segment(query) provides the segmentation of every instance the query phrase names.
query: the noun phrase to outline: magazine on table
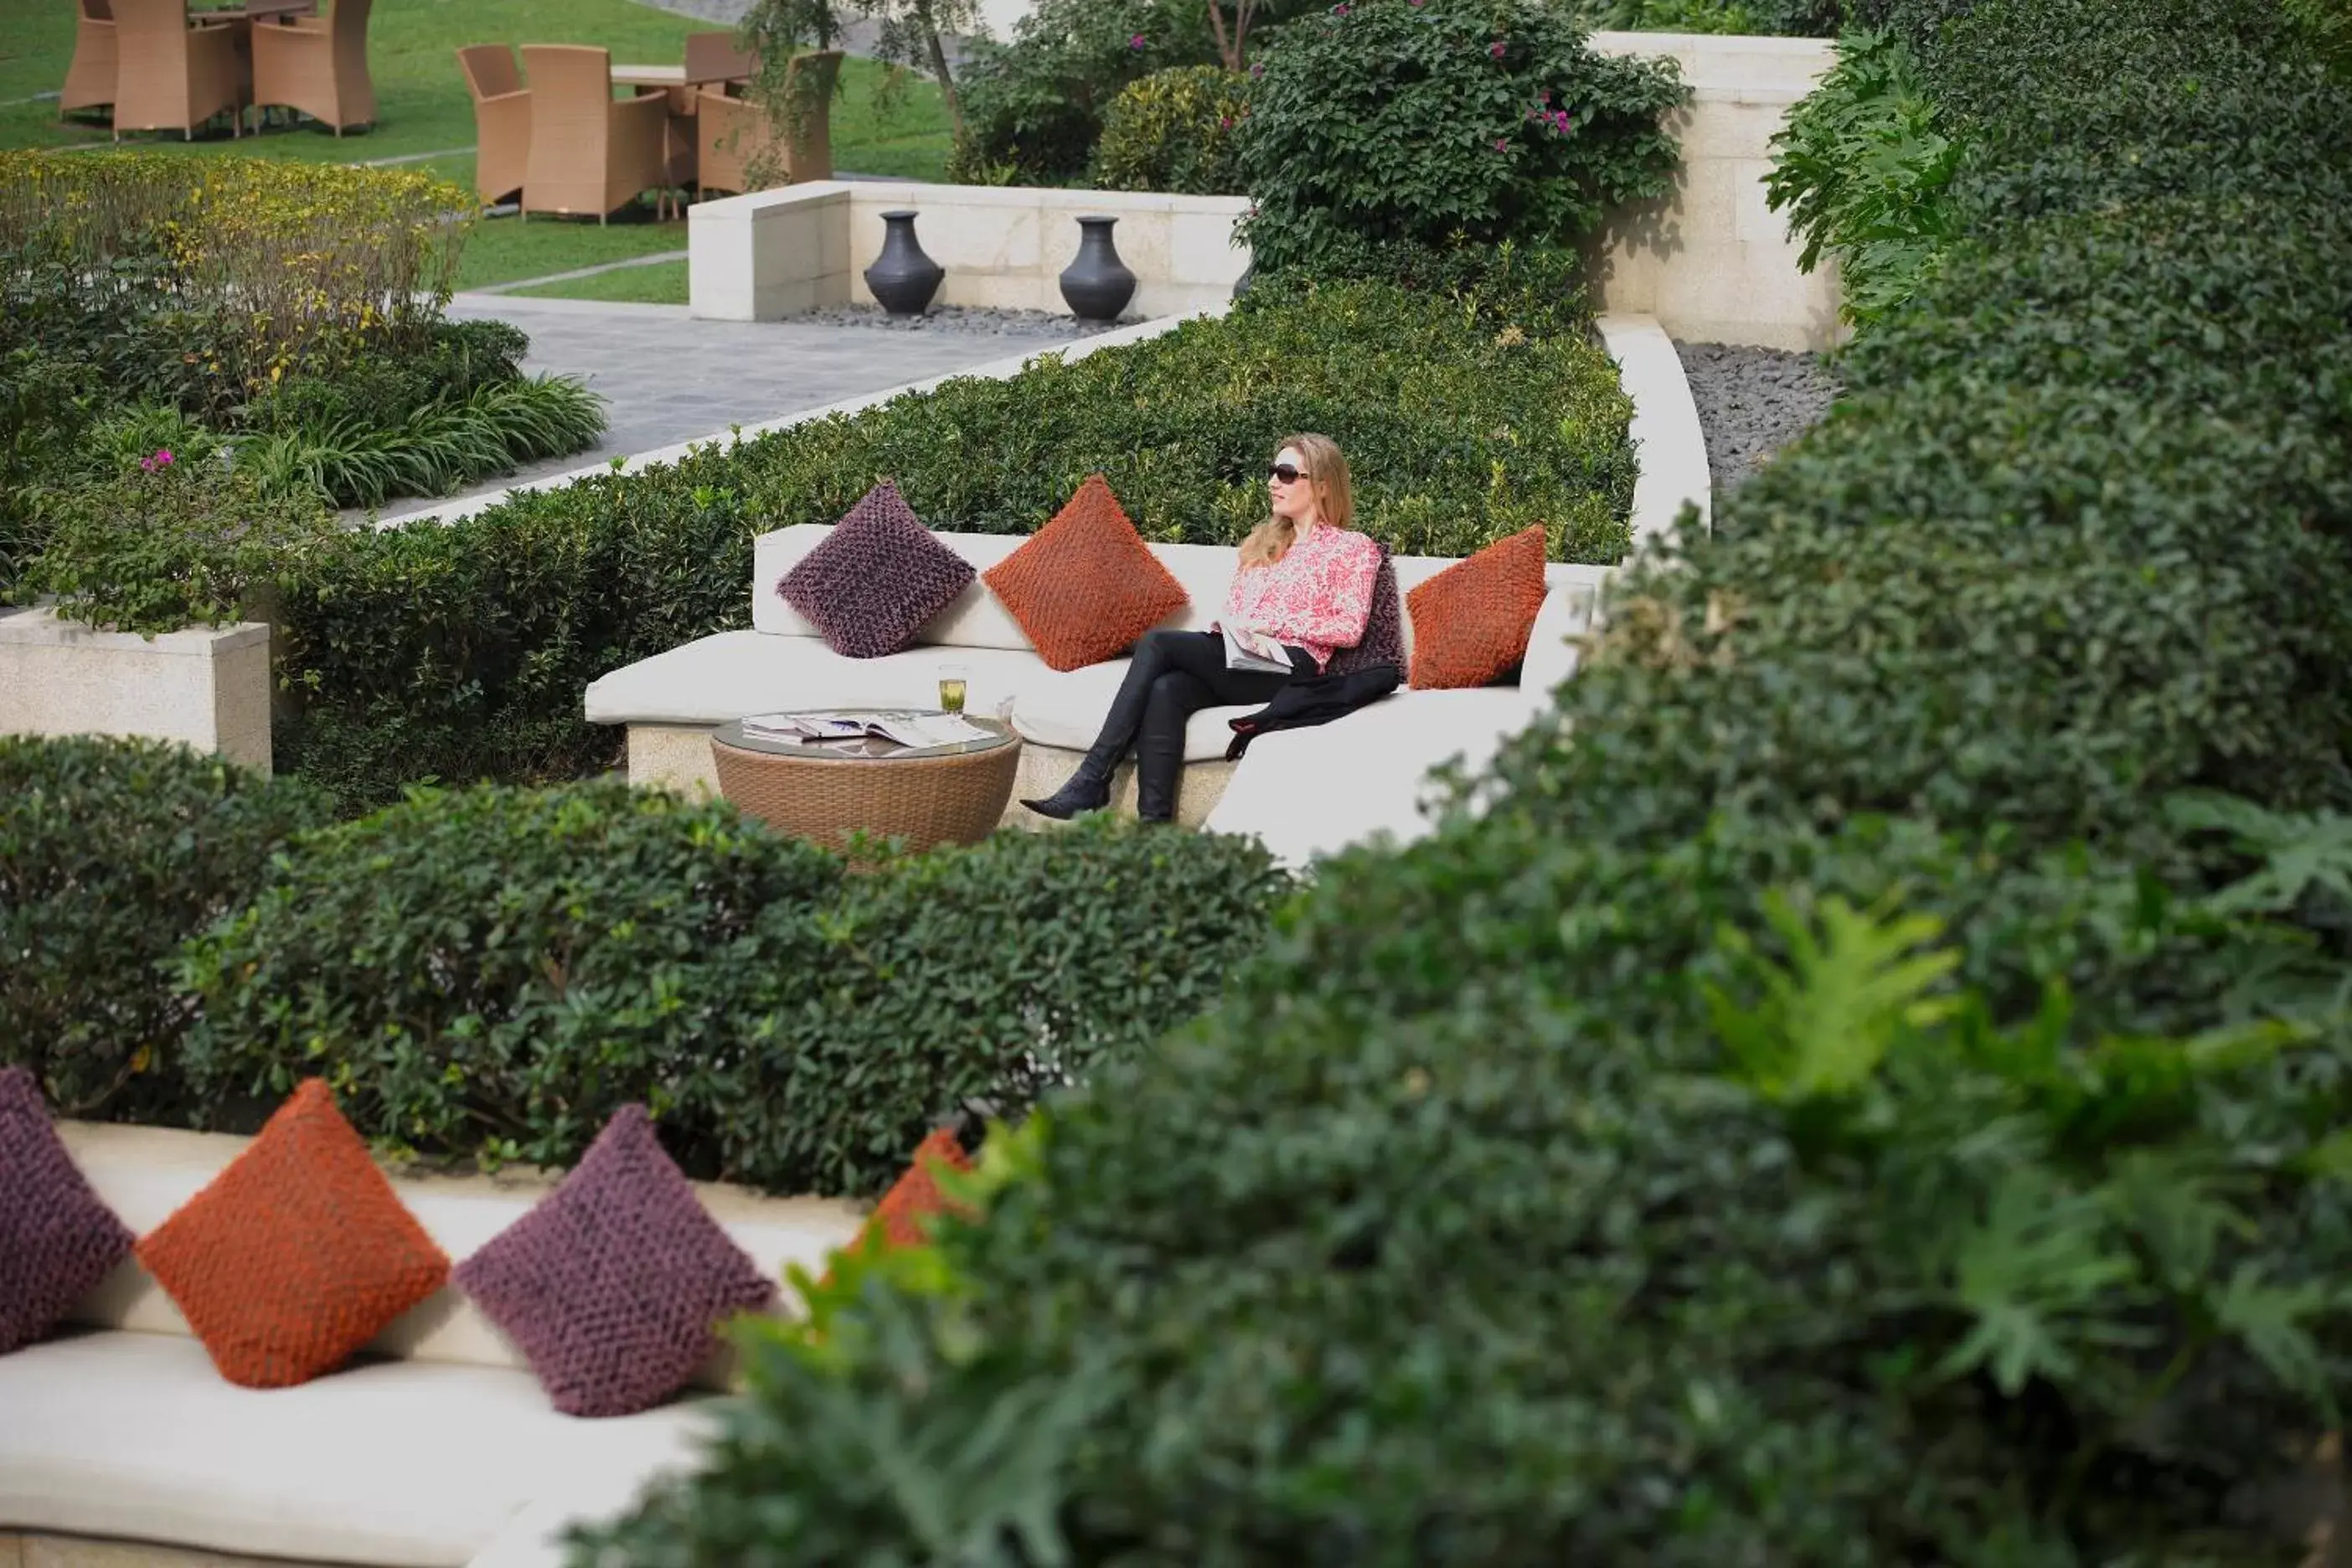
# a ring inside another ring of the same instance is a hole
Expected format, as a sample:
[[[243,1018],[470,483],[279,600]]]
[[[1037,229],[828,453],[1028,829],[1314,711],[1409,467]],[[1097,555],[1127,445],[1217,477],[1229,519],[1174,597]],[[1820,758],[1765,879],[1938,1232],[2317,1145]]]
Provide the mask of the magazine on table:
[[[903,710],[877,710],[816,714],[776,713],[749,716],[740,721],[747,737],[832,747],[856,747],[868,738],[878,738],[909,749],[933,748],[991,739],[992,732],[956,714],[930,713],[919,714]]]
[[[1294,673],[1294,667],[1283,645],[1265,634],[1252,629],[1221,625],[1219,628],[1223,639],[1228,668],[1289,675]]]

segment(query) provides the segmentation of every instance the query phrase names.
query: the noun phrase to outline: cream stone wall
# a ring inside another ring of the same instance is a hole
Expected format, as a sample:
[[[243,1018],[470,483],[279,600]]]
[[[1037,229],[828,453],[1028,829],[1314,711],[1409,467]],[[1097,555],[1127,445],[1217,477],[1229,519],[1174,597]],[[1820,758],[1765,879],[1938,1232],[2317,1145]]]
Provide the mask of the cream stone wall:
[[[60,619],[45,608],[0,615],[0,732],[44,735],[107,734],[180,741],[267,773],[271,768],[269,630],[260,622],[165,633],[152,638],[98,630]]]
[[[1248,205],[1240,197],[1187,197],[1142,193],[826,181],[698,205],[689,209],[690,300],[696,316],[763,321],[823,307],[872,302],[861,274],[880,252],[885,209],[914,208],[921,247],[946,269],[940,303],[1064,311],[1055,279],[1076,251],[1079,213],[1116,214],[1115,245],[1139,283],[1129,313],[1144,319],[1192,313],[1225,299],[1249,261],[1232,232]],[[1833,260],[1809,276],[1797,268],[1799,248],[1764,199],[1771,136],[1835,58],[1829,40],[1601,31],[1592,41],[1604,54],[1664,56],[1677,60],[1695,98],[1669,121],[1685,160],[1673,197],[1619,211],[1593,250],[1599,310],[1654,317],[1674,338],[1807,350],[1827,349],[1839,340],[1839,286]]]
[[[1652,316],[1675,339],[1821,351],[1839,341],[1839,285],[1833,259],[1808,276],[1796,264],[1801,247],[1789,239],[1783,217],[1768,208],[1764,183],[1770,167],[1769,143],[1790,109],[1835,62],[1830,40],[1601,31],[1592,35],[1595,49],[1616,56],[1667,56],[1679,62],[1695,100],[1668,121],[1682,148],[1684,165],[1674,197],[1615,214],[1594,252],[1601,310]]]

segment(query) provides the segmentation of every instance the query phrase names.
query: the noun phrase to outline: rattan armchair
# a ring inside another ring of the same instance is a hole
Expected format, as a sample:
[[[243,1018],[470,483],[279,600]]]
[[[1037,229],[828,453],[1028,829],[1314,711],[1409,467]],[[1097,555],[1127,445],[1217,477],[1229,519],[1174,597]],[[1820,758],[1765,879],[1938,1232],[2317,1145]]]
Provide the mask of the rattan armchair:
[[[531,133],[520,208],[524,215],[540,212],[605,217],[648,189],[666,190],[665,140],[669,106],[664,94],[614,101],[607,49],[578,46],[525,46],[520,52],[531,87]]]
[[[366,37],[372,0],[333,0],[332,12],[323,20],[301,19],[289,26],[261,25],[251,29],[253,101],[257,107],[288,106],[333,127],[339,138],[347,126],[374,123],[376,106],[367,58]]]
[[[459,47],[456,52],[471,96],[478,132],[476,181],[478,198],[489,206],[522,192],[530,148],[531,116],[530,93],[523,86],[512,46],[501,44]]]
[[[59,113],[114,103],[118,67],[117,28],[107,0],[79,0],[75,49],[59,98]]]
[[[241,134],[241,109],[247,92],[247,65],[237,51],[236,32],[228,26],[190,26],[185,0],[110,0],[115,19],[119,60],[116,76],[113,124],[117,140],[124,130],[180,129],[192,141],[194,128],[225,110],[231,115],[233,134]]]
[[[684,54],[684,80],[689,88],[733,81],[745,83],[757,75],[761,65],[757,54],[742,49],[732,31],[707,31],[687,35]]]
[[[751,190],[755,163],[774,167],[785,184],[830,179],[833,174],[829,130],[830,100],[843,58],[842,51],[824,51],[794,57],[786,66],[785,102],[803,107],[789,136],[777,136],[761,106],[706,88],[699,91],[697,118],[699,138],[698,192]]]

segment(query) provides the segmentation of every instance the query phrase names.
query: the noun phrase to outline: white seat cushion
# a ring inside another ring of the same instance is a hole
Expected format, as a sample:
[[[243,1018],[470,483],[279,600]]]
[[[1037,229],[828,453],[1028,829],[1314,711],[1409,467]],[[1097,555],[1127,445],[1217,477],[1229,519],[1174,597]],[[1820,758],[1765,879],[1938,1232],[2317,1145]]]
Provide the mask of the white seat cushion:
[[[1012,720],[1014,729],[1029,743],[1083,752],[1094,744],[1131,661],[1121,658],[1066,672],[1055,672],[1043,665],[1021,685]],[[1227,721],[1260,708],[1263,704],[1211,708],[1195,713],[1187,726],[1184,759],[1188,763],[1223,759],[1234,736]]]
[[[1026,678],[1047,668],[1034,651],[1024,648],[923,647],[878,658],[855,659],[835,653],[816,637],[739,631],[718,634],[611,672],[588,686],[583,709],[590,723],[718,724],[761,711],[855,705],[937,707],[939,670],[944,663],[966,668],[968,711],[993,717]]]
[[[0,1359],[0,1528],[145,1540],[222,1552],[395,1568],[462,1568],[541,1496],[633,1490],[639,1479],[691,1458],[715,1404],[703,1398],[610,1421],[580,1420],[557,1414],[527,1373],[418,1362],[370,1363],[289,1389],[249,1391],[223,1382],[196,1342],[174,1335],[101,1331],[39,1343]]]
[[[1471,770],[1481,767],[1545,705],[1541,696],[1513,686],[1456,690],[1406,690],[1325,725],[1265,733],[1255,739],[1203,826],[1210,831],[1255,835],[1284,864],[1302,868],[1316,858],[1384,833],[1402,845],[1429,831],[1421,807],[1430,770],[1456,756]]]

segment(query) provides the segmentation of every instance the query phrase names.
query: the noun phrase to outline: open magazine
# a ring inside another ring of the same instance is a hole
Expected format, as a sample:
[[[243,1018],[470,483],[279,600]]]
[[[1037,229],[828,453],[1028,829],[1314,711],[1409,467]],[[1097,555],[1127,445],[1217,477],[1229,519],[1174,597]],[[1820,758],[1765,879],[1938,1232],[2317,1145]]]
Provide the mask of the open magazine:
[[[1295,671],[1284,646],[1265,634],[1250,629],[1222,626],[1218,627],[1223,638],[1228,668],[1289,675]]]
[[[869,738],[877,738],[908,748],[931,748],[992,739],[992,732],[956,714],[928,713],[919,714],[901,710],[812,714],[777,713],[748,716],[740,722],[746,736],[814,745],[857,749]]]

